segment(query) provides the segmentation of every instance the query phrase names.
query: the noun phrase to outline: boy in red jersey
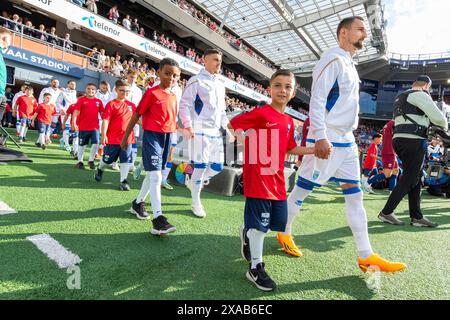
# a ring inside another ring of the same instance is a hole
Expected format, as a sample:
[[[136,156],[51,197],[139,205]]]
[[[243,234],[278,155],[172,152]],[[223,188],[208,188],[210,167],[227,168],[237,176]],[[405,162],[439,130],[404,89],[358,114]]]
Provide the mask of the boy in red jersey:
[[[17,115],[21,120],[21,125],[19,133],[19,143],[26,141],[26,134],[35,110],[37,107],[37,101],[33,95],[34,91],[32,87],[27,87],[25,90],[25,95],[19,97],[17,101],[13,113],[13,115],[15,118],[18,108],[19,112]]]
[[[284,113],[287,104],[295,96],[295,76],[288,70],[278,70],[270,79],[270,90],[272,103],[236,117],[231,121],[227,128],[235,130],[236,135],[240,140],[240,133],[245,130],[245,160],[243,169],[244,193],[246,200],[244,216],[245,225],[241,227],[241,252],[244,259],[250,263],[246,277],[262,291],[271,291],[276,288],[276,284],[265,271],[265,266],[262,260],[264,238],[268,230],[284,232],[287,220],[287,198],[284,175],[284,160],[287,153],[297,155],[314,154],[314,147],[297,147],[294,138],[294,126],[293,119]]]
[[[85,96],[79,98],[75,105],[75,110],[72,117],[73,117],[72,123],[74,130],[79,132],[78,162],[76,167],[80,169],[84,169],[83,158],[84,151],[87,145],[91,142],[91,150],[88,162],[89,168],[93,170],[95,169],[94,160],[98,150],[100,137],[99,130],[99,114],[103,113],[104,107],[102,101],[95,97],[97,88],[95,84],[89,83],[86,87],[86,91]],[[79,119],[79,128],[78,125],[78,117]]]
[[[378,147],[382,142],[382,135],[378,134],[375,134],[372,139],[372,143],[369,148],[364,162],[363,171],[363,178],[362,180],[365,191],[369,193],[374,194],[371,185],[381,182],[387,178],[383,173],[378,174],[377,164],[378,154]]]
[[[76,159],[78,159],[78,148],[79,142],[78,135],[78,131],[75,131],[72,123],[73,117],[72,117],[75,110],[76,104],[71,104],[67,109],[64,116],[62,124],[63,128],[62,127],[63,132],[68,126],[68,129],[72,137],[72,145],[73,147],[71,151],[71,155]],[[77,123],[77,128],[79,125],[79,118],[78,116]],[[70,121],[68,121],[69,119],[70,117]]]
[[[151,234],[156,235],[164,235],[176,231],[176,228],[168,222],[161,209],[161,193],[162,171],[166,165],[171,145],[171,134],[176,131],[176,119],[178,108],[176,95],[170,91],[180,76],[180,69],[178,64],[174,59],[166,58],[160,61],[158,72],[160,79],[160,84],[146,91],[128,125],[121,143],[121,148],[127,151],[129,143],[128,139],[134,127],[142,115],[142,124],[144,131],[143,139],[142,156],[144,168],[146,172],[146,176],[143,182],[139,195],[132,203],[131,212],[135,214],[139,219],[148,219],[149,216],[145,208],[145,199],[150,192],[151,204],[153,215]]]
[[[35,128],[35,119],[37,118],[38,122],[38,126],[39,136],[36,146],[40,147],[45,150],[46,148],[46,141],[45,137],[50,129],[50,126],[52,122],[52,118],[56,113],[56,105],[50,104],[51,94],[46,92],[43,97],[44,98],[44,102],[38,105],[38,106],[34,112],[35,112],[31,122],[31,126]]]
[[[126,81],[118,80],[115,84],[115,90],[117,94],[116,99],[108,102],[102,115],[101,143],[104,147],[103,152],[103,156],[97,168],[95,179],[99,183],[102,179],[103,173],[106,166],[120,159],[120,191],[129,191],[130,187],[127,181],[127,177],[132,159],[132,146],[135,142],[134,132],[130,134],[127,141],[128,145],[126,150],[121,149],[120,144],[125,132],[127,126],[132,116],[136,110],[136,106],[131,102],[126,99],[130,92],[130,86]]]

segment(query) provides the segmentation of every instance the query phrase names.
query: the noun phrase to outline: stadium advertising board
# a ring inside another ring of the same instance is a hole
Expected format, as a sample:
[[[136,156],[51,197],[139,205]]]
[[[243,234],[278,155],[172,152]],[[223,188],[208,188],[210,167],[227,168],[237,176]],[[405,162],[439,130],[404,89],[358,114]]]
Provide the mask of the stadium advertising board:
[[[84,71],[80,68],[64,62],[49,58],[45,56],[41,55],[25,50],[14,47],[9,47],[7,50],[3,49],[2,52],[3,56],[7,59],[19,62],[52,71],[72,76],[72,77],[81,78],[84,76]]]
[[[160,45],[140,36],[139,35],[124,28],[103,17],[96,15],[85,9],[66,1],[38,0],[22,0],[26,3],[45,11],[63,18],[71,23],[71,27],[76,28],[79,26],[90,30],[108,38],[112,39],[151,57],[157,60],[161,60],[164,58],[171,58],[177,61],[185,72],[192,74],[196,74],[204,67]],[[249,98],[259,101],[268,101],[269,98],[237,83],[223,76],[219,76],[227,89],[238,93]]]

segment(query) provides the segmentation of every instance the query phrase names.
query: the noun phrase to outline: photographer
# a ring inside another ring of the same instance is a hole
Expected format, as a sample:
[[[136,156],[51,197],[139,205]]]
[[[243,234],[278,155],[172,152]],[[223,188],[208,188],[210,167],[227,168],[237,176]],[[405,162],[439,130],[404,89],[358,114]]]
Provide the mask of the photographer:
[[[413,84],[412,89],[399,94],[396,98],[394,104],[394,115],[395,121],[393,145],[396,153],[402,162],[404,171],[403,176],[391,194],[385,206],[378,217],[381,221],[395,225],[404,225],[404,222],[400,220],[394,215],[394,211],[404,197],[408,194],[409,202],[409,211],[411,219],[411,225],[418,227],[425,227],[434,228],[439,226],[424,217],[420,209],[421,193],[421,177],[425,158],[427,154],[427,132],[430,124],[441,127],[446,131],[448,126],[447,120],[432,99],[429,93],[432,83],[431,79],[427,76],[419,76]]]

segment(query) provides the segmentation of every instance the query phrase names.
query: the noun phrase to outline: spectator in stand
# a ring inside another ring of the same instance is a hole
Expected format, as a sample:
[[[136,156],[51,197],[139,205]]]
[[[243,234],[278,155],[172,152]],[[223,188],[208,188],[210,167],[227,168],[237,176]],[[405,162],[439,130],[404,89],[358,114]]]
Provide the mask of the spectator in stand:
[[[154,31],[153,34],[153,40],[154,42],[158,42],[158,35],[156,31]]]
[[[23,29],[23,33],[28,36],[30,37],[34,37],[35,35],[35,31],[34,26],[33,26],[31,21],[29,19],[26,23],[24,28]]]
[[[91,51],[87,53],[87,55],[89,58],[89,62],[90,66],[94,67],[96,70],[98,67],[98,51],[97,47],[93,46]]]
[[[58,46],[60,45],[58,37],[56,34],[56,29],[55,27],[51,27],[50,32],[47,37],[47,42],[53,45]]]
[[[111,71],[112,75],[116,77],[120,77],[123,71],[123,68],[121,62],[120,64],[120,60],[116,60],[116,58],[112,57],[111,60]]]
[[[8,21],[10,18],[7,11],[3,10],[2,13],[2,25],[4,28],[11,29],[10,24],[10,22]]]
[[[118,22],[119,17],[120,17],[117,5],[114,5],[110,10],[108,13],[108,19],[112,21],[117,24]]]
[[[20,32],[21,30],[20,22],[19,20],[19,16],[16,14],[14,14],[11,22],[9,22],[9,29],[10,29],[14,32]]]
[[[98,60],[97,63],[98,70],[103,70],[104,63],[106,59],[105,49],[101,48],[103,49],[100,49],[98,54],[97,57]]]
[[[48,35],[46,31],[45,30],[45,26],[42,24],[39,25],[39,31],[38,29],[35,33],[35,37],[43,41],[47,42]]]
[[[131,25],[131,30],[136,33],[138,33],[140,28],[140,26],[137,18],[134,18],[134,19]]]
[[[144,37],[145,37],[145,31],[143,27],[142,26],[139,30],[139,36]]]
[[[68,33],[66,33],[64,40],[63,47],[68,50],[73,50],[73,44],[71,40],[70,39],[70,34]]]
[[[98,13],[96,2],[100,1],[98,0],[87,0],[86,3],[86,5],[87,9],[91,11],[96,14]]]
[[[103,72],[108,73],[110,73],[112,68],[111,67],[111,61],[109,56],[106,56],[106,57],[103,64]]]
[[[123,17],[122,24],[122,26],[128,30],[131,30],[131,20],[129,15],[126,15],[124,19]]]

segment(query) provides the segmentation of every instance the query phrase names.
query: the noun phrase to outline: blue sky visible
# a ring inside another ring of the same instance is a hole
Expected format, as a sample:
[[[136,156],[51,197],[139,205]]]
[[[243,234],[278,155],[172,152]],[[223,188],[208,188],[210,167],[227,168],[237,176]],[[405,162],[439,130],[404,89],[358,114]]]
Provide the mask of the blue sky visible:
[[[450,0],[383,0],[382,2],[385,6],[385,17],[388,21],[387,29],[388,45],[388,50],[393,53],[416,54],[424,54],[433,53],[450,52]]]

